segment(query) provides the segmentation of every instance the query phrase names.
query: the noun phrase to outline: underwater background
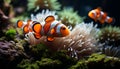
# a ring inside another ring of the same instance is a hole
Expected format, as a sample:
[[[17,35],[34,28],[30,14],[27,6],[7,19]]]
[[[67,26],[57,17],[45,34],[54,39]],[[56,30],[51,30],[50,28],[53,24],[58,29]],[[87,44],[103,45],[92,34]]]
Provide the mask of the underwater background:
[[[67,0],[0,0],[0,69],[111,69],[120,69],[120,17],[119,0]],[[45,19],[45,18],[50,15],[54,16],[56,20],[60,21],[66,26],[67,26],[70,31],[69,35],[65,37],[55,37],[54,41],[50,42],[45,40],[47,36],[44,36],[39,39],[36,39],[31,32],[26,33],[25,35],[23,28],[18,28],[17,25],[18,20],[21,20],[25,22],[30,19],[39,22]],[[114,19],[113,22],[109,23],[105,22],[101,23],[99,19],[96,21],[89,16],[88,13],[92,10],[93,10],[99,7],[104,13],[106,13],[108,17],[109,16]]]

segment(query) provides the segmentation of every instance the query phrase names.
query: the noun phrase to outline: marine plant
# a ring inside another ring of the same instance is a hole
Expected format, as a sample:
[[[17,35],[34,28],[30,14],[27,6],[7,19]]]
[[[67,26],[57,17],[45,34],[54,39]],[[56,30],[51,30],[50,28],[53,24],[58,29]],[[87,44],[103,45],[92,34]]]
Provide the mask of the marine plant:
[[[77,24],[83,22],[83,20],[84,18],[80,16],[79,16],[77,12],[72,9],[74,8],[64,8],[63,10],[58,12],[58,16],[62,23],[63,23],[68,26],[72,25],[71,26],[73,27]]]
[[[17,68],[22,69],[54,69],[58,68],[59,69],[60,65],[61,67],[61,62],[59,60],[55,60],[48,58],[45,58],[41,59],[41,61],[38,61],[32,62],[27,59],[22,61],[20,64],[18,64]]]
[[[57,0],[28,0],[28,10],[29,10],[39,7],[37,8],[43,9],[56,10],[60,10],[60,8],[61,6]]]
[[[10,40],[15,38],[16,32],[16,30],[14,29],[11,29],[7,30],[5,34],[8,40],[9,39]]]
[[[99,66],[99,69],[110,69],[108,68],[115,69],[119,69],[120,67],[119,68],[120,60],[119,58],[109,57],[108,57],[103,54],[94,53],[93,55],[92,53],[91,57],[90,55],[88,59],[84,60],[81,60],[77,62],[79,63],[75,63],[77,64],[72,66],[68,69],[97,69]]]
[[[106,45],[110,45],[119,46],[120,44],[120,28],[118,27],[114,27],[116,26],[112,27],[114,26],[109,26],[102,28],[99,35],[99,40],[101,43],[105,43]]]

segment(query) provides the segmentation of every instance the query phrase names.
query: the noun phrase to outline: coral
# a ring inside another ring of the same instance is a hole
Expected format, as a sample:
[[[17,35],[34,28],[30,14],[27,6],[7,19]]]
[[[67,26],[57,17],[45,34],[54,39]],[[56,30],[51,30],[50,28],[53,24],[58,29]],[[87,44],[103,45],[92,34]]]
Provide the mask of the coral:
[[[88,59],[82,61],[80,60],[77,64],[70,67],[69,69],[97,69],[99,66],[99,69],[111,69],[109,68],[114,69],[119,69],[120,67],[119,68],[120,60],[120,59],[112,57],[107,57],[103,54],[99,54],[95,53],[96,54],[92,54]]]
[[[6,34],[7,39],[12,40],[10,39],[14,39],[16,34],[16,30],[14,29],[10,29],[8,30],[7,30],[5,34]]]
[[[58,0],[28,0],[28,10],[30,10],[34,8],[39,7],[40,9],[44,9],[55,10],[60,10],[61,4],[60,6],[59,2],[56,1]]]
[[[59,60],[53,60],[48,58],[45,58],[41,59],[41,61],[37,61],[33,63],[28,60],[23,60],[19,65],[18,63],[18,68],[21,69],[34,69],[32,68],[37,69],[56,69],[57,68],[58,69],[60,67],[61,63]]]
[[[64,8],[63,10],[58,12],[59,19],[63,22],[61,23],[63,23],[68,26],[71,25],[73,27],[77,24],[83,22],[83,20],[84,18],[79,16],[76,11],[75,13],[73,9],[74,8]]]
[[[107,27],[102,28],[100,33],[99,36],[99,40],[101,43],[105,43],[107,45],[112,45],[119,46],[120,44],[120,28],[118,27],[107,26]]]
[[[23,51],[21,49],[20,50],[18,46],[15,46],[17,45],[13,42],[12,41],[10,42],[5,41],[4,43],[4,41],[0,41],[0,59],[1,63],[0,61],[1,66],[0,67],[6,68],[12,67],[16,67],[14,66],[21,61],[23,59],[24,55]],[[6,66],[7,66],[8,67],[6,67]]]
[[[34,60],[38,60],[42,57],[49,57],[50,53],[49,49],[47,48],[48,47],[43,44],[38,44],[36,45],[30,45],[31,47],[30,46],[30,51],[29,56],[30,54],[33,59],[34,57]]]

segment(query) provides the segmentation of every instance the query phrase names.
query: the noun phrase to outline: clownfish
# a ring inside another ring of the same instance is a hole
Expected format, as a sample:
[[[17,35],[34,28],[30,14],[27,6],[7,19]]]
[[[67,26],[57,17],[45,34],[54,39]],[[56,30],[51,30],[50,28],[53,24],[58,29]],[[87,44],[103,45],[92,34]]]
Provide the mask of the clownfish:
[[[33,31],[32,28],[32,24],[33,24],[37,21],[27,20],[27,23],[25,25],[24,21],[20,20],[17,21],[17,26],[18,28],[22,28],[23,29],[23,33],[26,34]]]
[[[34,37],[37,39],[39,39],[43,36],[47,36],[47,41],[53,41],[54,39],[54,37],[62,37],[66,36],[70,34],[70,30],[63,24],[59,21],[55,20],[54,16],[47,16],[44,21],[45,21],[45,24],[43,25],[40,23],[35,21],[29,20],[28,19],[27,24],[23,24],[25,23],[21,20],[18,20],[17,25],[18,28],[23,28],[23,31],[26,35],[26,33],[33,32]]]
[[[111,23],[115,20],[113,18],[108,16],[107,13],[103,12],[100,7],[99,7],[95,9],[90,11],[88,14],[88,15],[90,18],[95,20],[95,22],[98,21],[102,24],[106,23],[104,22],[108,23]]]

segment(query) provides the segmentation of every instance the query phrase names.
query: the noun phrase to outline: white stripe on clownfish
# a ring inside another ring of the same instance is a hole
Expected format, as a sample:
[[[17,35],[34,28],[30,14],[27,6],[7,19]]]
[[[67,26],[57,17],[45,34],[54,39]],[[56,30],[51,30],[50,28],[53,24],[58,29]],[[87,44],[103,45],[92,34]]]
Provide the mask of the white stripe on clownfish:
[[[56,32],[58,35],[62,35],[61,34],[60,30],[63,25],[64,24],[59,24],[57,27]]]
[[[49,36],[53,34],[50,33],[52,29],[54,29],[57,24],[59,24],[59,21],[55,21],[53,22],[52,22],[48,32],[47,35]]]
[[[101,11],[100,14],[100,18],[99,16],[98,20],[101,20],[103,15],[104,15],[104,12]]]

